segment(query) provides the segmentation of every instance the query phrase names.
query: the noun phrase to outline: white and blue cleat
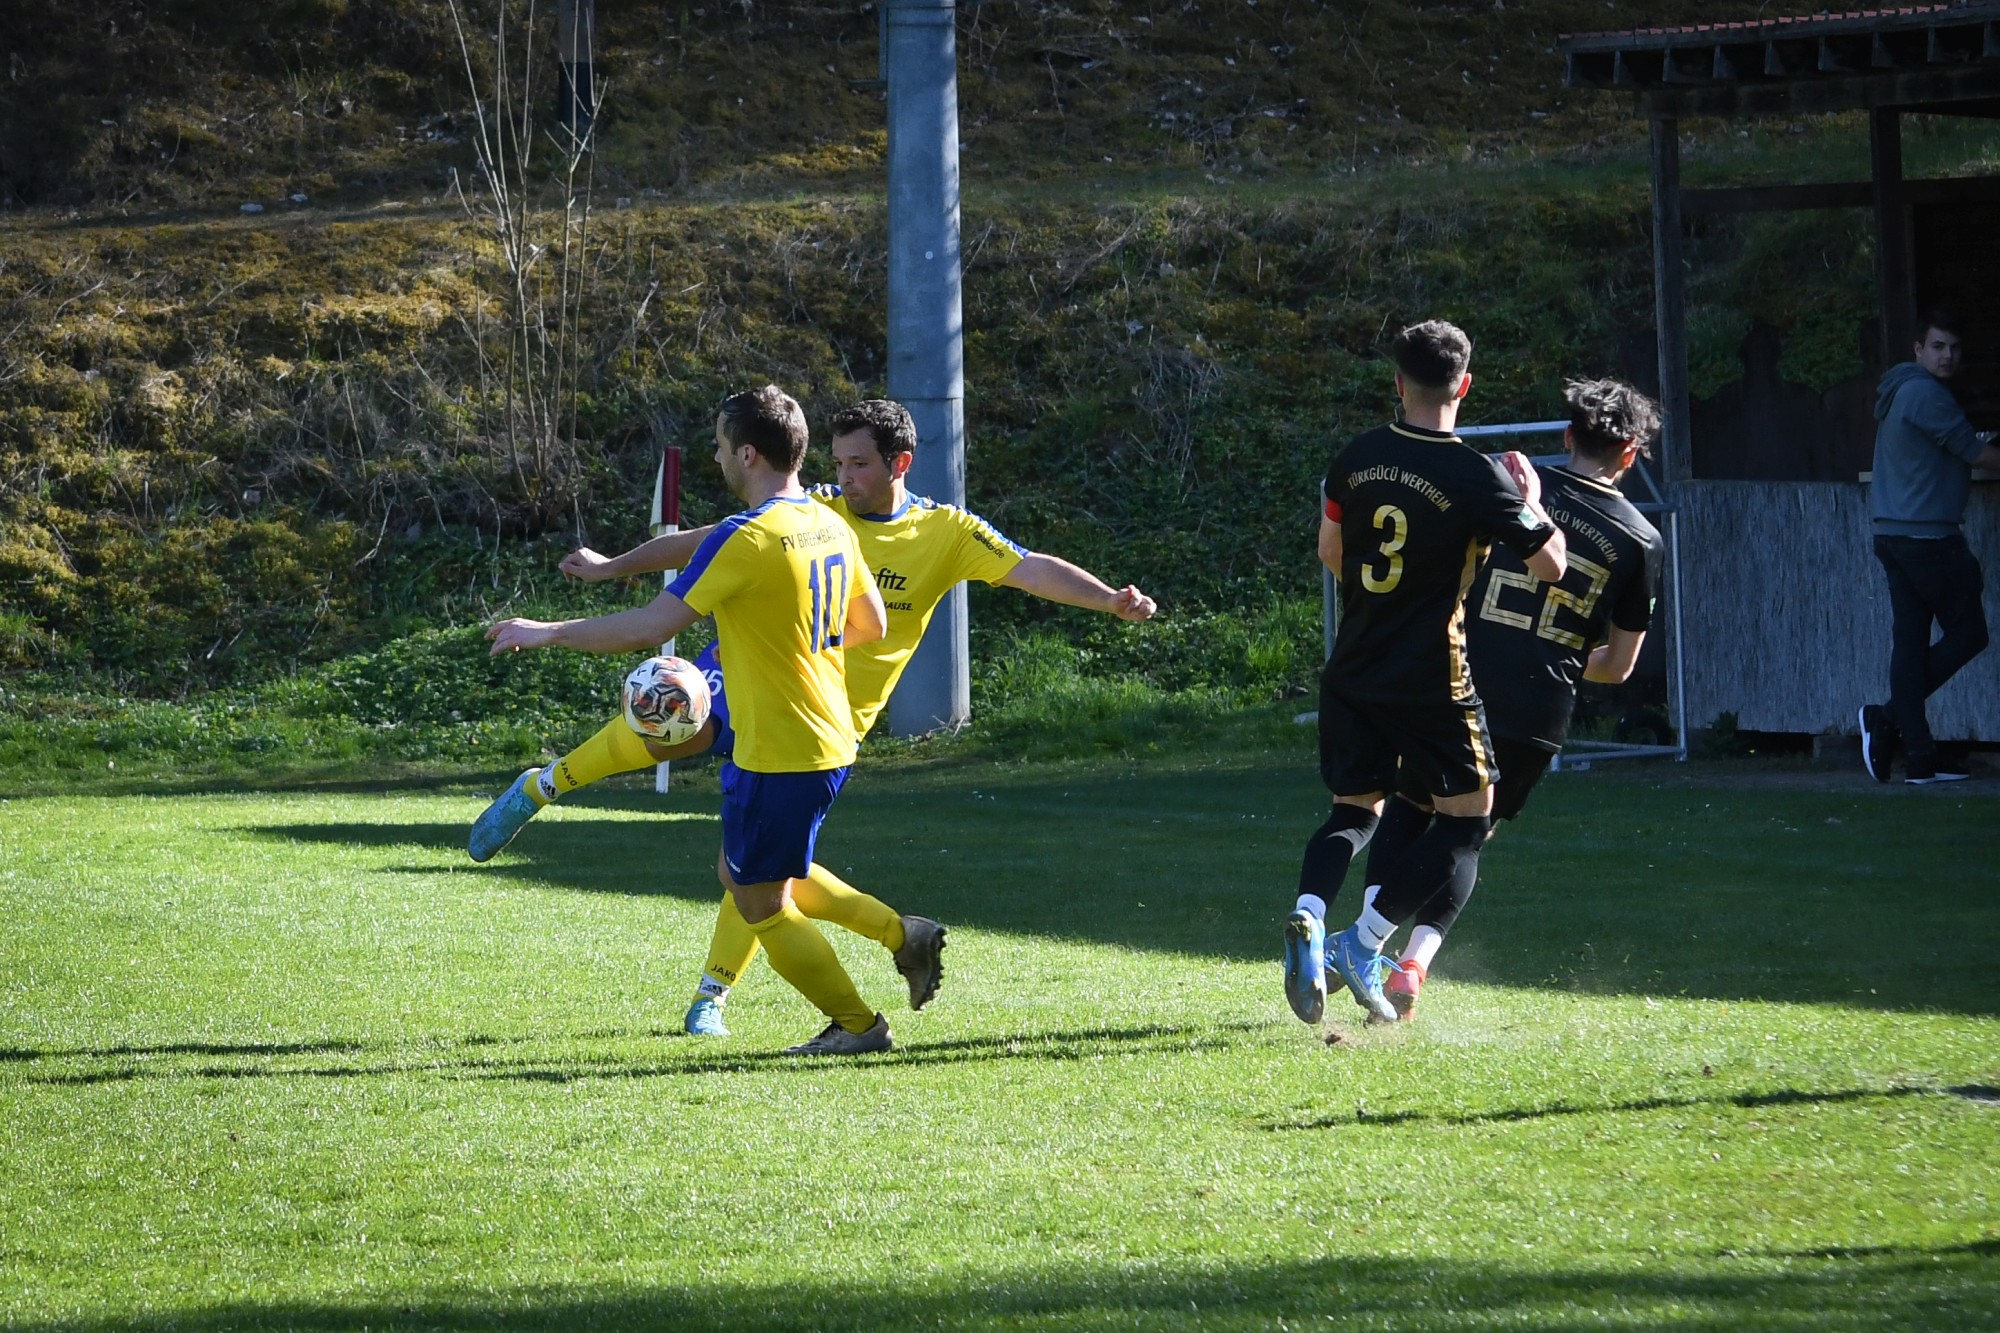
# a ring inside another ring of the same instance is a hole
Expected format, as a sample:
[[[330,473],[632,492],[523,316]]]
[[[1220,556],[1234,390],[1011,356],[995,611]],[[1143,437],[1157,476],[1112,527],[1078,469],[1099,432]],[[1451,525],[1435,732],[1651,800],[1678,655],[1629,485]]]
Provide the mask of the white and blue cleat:
[[[700,996],[694,1001],[684,1018],[683,1026],[685,1033],[692,1036],[715,1037],[726,1037],[731,1035],[724,1022],[721,1002],[710,996]]]
[[[1284,926],[1285,984],[1286,997],[1294,1013],[1306,1024],[1317,1024],[1323,1017],[1327,992],[1323,960],[1324,942],[1324,927],[1320,919],[1300,908],[1286,919]]]
[[[468,851],[472,861],[483,863],[491,859],[511,841],[540,808],[527,790],[528,784],[536,779],[541,770],[537,767],[526,770],[475,820],[469,836]]]
[[[1397,965],[1378,949],[1372,949],[1361,942],[1358,926],[1352,926],[1325,940],[1325,966],[1340,976],[1358,1003],[1375,1020],[1392,1023],[1400,1017],[1384,991],[1384,981],[1388,974],[1398,970]]]

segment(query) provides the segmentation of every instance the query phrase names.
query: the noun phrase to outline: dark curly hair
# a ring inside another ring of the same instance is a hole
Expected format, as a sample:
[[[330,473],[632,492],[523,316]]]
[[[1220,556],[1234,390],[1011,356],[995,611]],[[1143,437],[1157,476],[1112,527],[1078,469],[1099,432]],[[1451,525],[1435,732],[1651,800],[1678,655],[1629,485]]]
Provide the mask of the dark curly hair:
[[[1915,341],[1920,344],[1925,341],[1930,331],[1934,330],[1956,337],[1964,337],[1961,322],[1954,313],[1944,309],[1934,307],[1919,312],[1916,326],[1917,332]]]
[[[840,410],[832,419],[833,434],[837,437],[863,430],[867,430],[886,464],[901,452],[914,452],[918,443],[912,415],[899,403],[885,399],[863,400]]]
[[[1449,398],[1454,395],[1469,366],[1473,349],[1469,337],[1458,326],[1442,320],[1431,320],[1402,329],[1391,344],[1391,357],[1407,385],[1415,386],[1428,398]]]
[[[1595,459],[1614,458],[1635,441],[1640,455],[1651,459],[1650,441],[1658,432],[1661,420],[1657,404],[1626,382],[1608,379],[1568,381],[1564,387],[1572,440],[1579,451]]]

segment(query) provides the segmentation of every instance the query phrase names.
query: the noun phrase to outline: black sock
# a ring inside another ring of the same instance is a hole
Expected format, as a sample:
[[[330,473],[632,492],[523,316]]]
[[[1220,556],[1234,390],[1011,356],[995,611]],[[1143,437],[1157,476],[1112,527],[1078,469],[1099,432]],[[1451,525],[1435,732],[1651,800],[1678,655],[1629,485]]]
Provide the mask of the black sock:
[[[1421,909],[1438,907],[1432,898],[1445,895],[1444,910],[1429,912],[1447,927],[1467,902],[1476,884],[1478,856],[1490,826],[1490,818],[1436,815],[1432,825],[1388,871],[1374,909],[1390,921],[1400,925]]]
[[[1407,853],[1416,840],[1429,828],[1433,812],[1416,805],[1399,794],[1389,799],[1374,835],[1369,843],[1365,878],[1369,885],[1381,885],[1396,861]]]
[[[1378,816],[1366,807],[1336,802],[1326,822],[1311,836],[1305,848],[1300,875],[1299,893],[1316,895],[1330,904],[1337,894],[1353,857],[1366,846],[1378,822]]]

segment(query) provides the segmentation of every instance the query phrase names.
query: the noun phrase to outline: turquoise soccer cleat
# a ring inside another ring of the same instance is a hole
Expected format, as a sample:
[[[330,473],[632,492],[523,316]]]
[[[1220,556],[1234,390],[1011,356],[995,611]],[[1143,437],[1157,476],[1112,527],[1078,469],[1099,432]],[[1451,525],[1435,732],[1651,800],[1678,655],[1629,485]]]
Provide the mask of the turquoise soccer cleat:
[[[1302,908],[1293,912],[1286,920],[1284,928],[1285,984],[1286,997],[1294,1013],[1306,1024],[1317,1024],[1323,1016],[1326,998],[1326,988],[1323,960],[1324,924]]]
[[[1363,1009],[1373,1018],[1390,1023],[1396,1022],[1399,1014],[1384,992],[1383,981],[1387,974],[1396,969],[1396,964],[1377,949],[1370,949],[1361,942],[1357,926],[1350,927],[1325,940],[1325,964],[1340,976]]]
[[[710,996],[700,996],[693,1003],[685,1016],[683,1025],[685,1033],[692,1036],[715,1037],[725,1037],[731,1035],[723,1020],[723,1010],[721,1002]]]
[[[528,769],[515,779],[512,785],[477,818],[472,827],[468,843],[468,851],[472,860],[482,863],[489,860],[507,845],[540,808],[526,790],[541,770],[537,767]]]

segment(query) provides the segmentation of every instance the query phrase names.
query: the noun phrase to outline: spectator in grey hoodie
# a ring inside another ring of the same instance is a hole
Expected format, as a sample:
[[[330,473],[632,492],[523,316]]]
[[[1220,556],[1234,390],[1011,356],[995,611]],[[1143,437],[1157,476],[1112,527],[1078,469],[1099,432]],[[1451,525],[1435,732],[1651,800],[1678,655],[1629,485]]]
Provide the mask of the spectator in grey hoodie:
[[[1867,704],[1860,710],[1864,763],[1877,781],[1890,781],[1890,763],[1899,742],[1906,752],[1906,781],[1918,785],[1967,777],[1962,765],[1941,762],[1925,715],[1925,700],[1988,645],[1981,570],[1960,530],[1974,468],[2000,471],[2000,451],[1991,432],[1975,430],[1946,384],[1959,368],[1962,346],[1957,320],[1941,311],[1925,315],[1913,360],[1891,367],[1880,382],[1871,499],[1873,549],[1887,576],[1893,614],[1889,704]],[[1931,641],[1934,620],[1942,633]]]

